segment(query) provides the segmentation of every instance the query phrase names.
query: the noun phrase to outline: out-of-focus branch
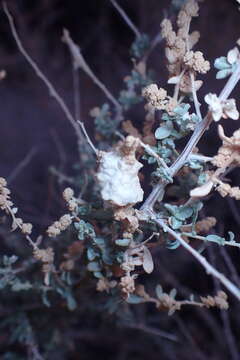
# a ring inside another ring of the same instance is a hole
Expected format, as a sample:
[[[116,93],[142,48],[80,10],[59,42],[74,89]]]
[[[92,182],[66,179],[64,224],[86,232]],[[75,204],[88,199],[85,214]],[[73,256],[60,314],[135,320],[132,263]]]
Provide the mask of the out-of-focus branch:
[[[48,89],[50,94],[56,101],[73,127],[79,140],[82,136],[81,129],[84,135],[86,134],[86,130],[84,124],[81,122],[76,122],[69,109],[63,99],[52,84],[40,69],[34,60],[30,56],[25,49],[21,41],[16,29],[12,15],[10,13],[6,2],[3,2],[3,9],[8,19],[12,34],[21,53],[35,72],[36,74],[43,82]],[[93,151],[97,154],[98,152],[97,150],[91,141],[89,141],[89,137],[87,137],[88,144],[90,145]],[[80,126],[79,128],[78,123]]]
[[[90,68],[82,55],[79,47],[75,44],[70,36],[69,31],[65,29],[63,31],[63,35],[62,39],[63,41],[68,47],[73,59],[74,63],[75,69],[82,69],[92,80],[101,90],[105,95],[112,103],[115,106],[117,114],[119,115],[119,119],[122,111],[122,108],[120,104],[117,100],[104,84],[100,81]]]
[[[126,13],[120,6],[117,2],[116,0],[109,0],[116,9],[124,20],[131,30],[133,31],[137,38],[139,38],[141,37],[141,33],[140,32],[132,21]]]

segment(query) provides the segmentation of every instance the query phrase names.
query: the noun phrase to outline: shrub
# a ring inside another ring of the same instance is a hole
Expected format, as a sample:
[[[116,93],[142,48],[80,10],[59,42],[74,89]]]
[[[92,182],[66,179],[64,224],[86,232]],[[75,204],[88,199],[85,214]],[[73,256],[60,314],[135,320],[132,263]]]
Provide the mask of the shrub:
[[[227,183],[225,176],[240,165],[240,133],[238,129],[230,136],[225,136],[224,123],[240,119],[235,100],[229,97],[240,79],[239,41],[223,56],[215,59],[216,79],[226,79],[220,95],[212,91],[199,100],[198,91],[203,85],[211,64],[200,51],[195,50],[200,36],[198,31],[190,31],[192,20],[199,15],[199,3],[194,0],[172,2],[168,17],[161,22],[161,33],[153,40],[146,34],[140,32],[115,0],[110,0],[137,37],[130,49],[133,66],[132,72],[124,79],[124,87],[116,98],[93,72],[67,30],[63,31],[62,39],[68,48],[76,78],[79,71],[84,71],[106,96],[106,103],[89,111],[95,125],[94,134],[88,134],[84,124],[77,115],[73,115],[58,92],[24,48],[7,5],[3,5],[13,35],[19,50],[61,108],[75,131],[79,153],[79,175],[88,179],[84,182],[77,176],[62,193],[67,212],[47,228],[44,236],[35,236],[32,224],[24,222],[18,215],[18,209],[12,201],[9,187],[5,179],[0,177],[0,208],[11,220],[14,233],[20,230],[32,252],[3,255],[1,259],[0,284],[3,299],[9,306],[1,326],[7,332],[4,359],[20,359],[26,347],[29,359],[69,358],[69,341],[64,341],[62,354],[58,351],[58,321],[52,317],[56,313],[64,322],[61,333],[66,330],[74,333],[74,316],[88,311],[96,314],[111,313],[123,322],[129,321],[129,327],[134,326],[132,307],[144,303],[147,310],[152,303],[157,311],[166,311],[169,316],[186,307],[229,309],[228,295],[240,301],[240,290],[234,282],[218,270],[205,256],[206,249],[214,243],[221,247],[240,247],[233,232],[229,231],[227,236],[216,234],[215,227],[217,222],[216,217],[204,215],[205,201],[216,192],[223,198],[240,199],[240,188]],[[217,283],[216,289],[206,296],[189,294],[184,298],[174,289],[162,289],[160,278],[153,284],[158,249],[168,249],[166,254],[179,251],[182,246]],[[157,85],[158,79],[148,67],[148,59],[154,47],[161,42],[164,49],[169,84],[165,87]],[[196,145],[212,124],[221,120],[223,125],[218,125],[218,135],[222,143],[213,156],[200,152]],[[129,119],[129,113],[136,108],[141,108],[142,118],[137,126]],[[54,173],[58,179],[68,177],[55,168]],[[23,348],[12,350],[11,344],[22,343]],[[45,333],[40,334],[42,326],[50,325]],[[204,116],[201,105],[204,101],[207,110]],[[15,312],[16,301],[19,305]],[[149,193],[149,181],[152,189]]]

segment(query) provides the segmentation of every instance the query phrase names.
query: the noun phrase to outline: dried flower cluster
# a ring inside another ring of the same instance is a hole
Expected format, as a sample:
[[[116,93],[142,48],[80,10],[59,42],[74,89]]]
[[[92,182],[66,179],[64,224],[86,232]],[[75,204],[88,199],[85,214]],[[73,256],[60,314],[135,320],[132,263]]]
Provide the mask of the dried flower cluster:
[[[28,223],[24,223],[22,219],[20,218],[15,217],[16,212],[17,213],[18,209],[14,207],[13,208],[13,203],[10,198],[10,191],[7,186],[7,181],[3,178],[1,176],[0,181],[0,208],[6,212],[8,214],[10,213],[13,219],[12,230],[15,230],[17,227],[21,229],[21,232],[25,235],[30,235],[32,231],[32,224]]]
[[[215,297],[210,296],[204,297],[200,297],[201,300],[204,305],[209,308],[210,307],[217,307],[221,309],[227,310],[229,307],[229,303],[228,305],[227,298],[228,298],[226,293],[222,291],[219,291]]]
[[[51,273],[54,269],[53,260],[54,262],[54,253],[53,249],[49,247],[46,249],[40,249],[37,247],[35,247],[33,253],[33,255],[35,259],[40,261],[43,263],[42,267],[42,271],[45,275],[44,278],[44,282],[46,286],[49,286],[50,284],[50,275]]]
[[[55,237],[61,233],[61,232],[65,230],[70,226],[72,222],[72,218],[71,215],[67,214],[61,216],[59,220],[54,222],[53,224],[48,227],[47,232],[48,236],[51,237]]]
[[[78,203],[77,199],[74,196],[74,191],[69,187],[63,191],[63,198],[66,202],[69,210],[70,212],[74,212],[77,209]]]
[[[167,96],[167,91],[162,88],[158,88],[156,84],[151,84],[143,89],[142,94],[153,108],[157,110],[164,110],[170,115],[172,115],[174,110],[176,107],[178,103],[177,103],[176,99],[173,98],[169,96]]]
[[[199,221],[197,221],[195,225],[195,229],[196,233],[206,233],[206,234],[216,225],[217,221],[215,217],[207,217]],[[181,229],[183,232],[191,230],[191,225],[185,225],[181,227]]]
[[[67,206],[69,210],[73,215],[67,214],[62,215],[59,220],[54,222],[53,224],[48,227],[47,232],[48,236],[51,237],[55,237],[59,235],[60,235],[60,233],[64,231],[72,224],[72,220],[75,215],[75,211],[76,211],[78,205],[78,201],[77,200],[74,196],[74,191],[69,187],[63,191],[63,198],[66,202]]]
[[[135,291],[135,280],[138,276],[135,274],[131,274],[135,269],[136,266],[142,266],[146,273],[151,273],[153,270],[153,262],[151,254],[147,247],[144,245],[138,245],[131,241],[129,248],[125,251],[124,256],[123,262],[121,265],[122,270],[127,274],[121,278],[120,282],[120,286],[124,294],[129,295]]]
[[[196,31],[190,34],[189,33],[190,24],[193,17],[197,17],[199,9],[197,2],[193,0],[187,1],[183,8],[179,13],[177,20],[178,30],[176,33],[174,30],[171,21],[167,19],[163,20],[161,25],[163,38],[165,38],[167,46],[166,47],[165,52],[168,63],[168,69],[171,77],[175,77],[180,75],[183,69],[186,71],[191,70],[204,74],[210,69],[210,65],[208,61],[204,60],[203,55],[200,51],[194,52],[191,49],[195,46],[198,41],[200,36],[199,32]],[[186,77],[190,78],[187,74],[182,82],[186,82]],[[196,88],[201,84],[197,83]],[[180,87],[184,88],[183,83]]]
[[[184,56],[183,61],[186,67],[191,69],[201,74],[203,74],[207,73],[210,69],[210,63],[203,58],[203,53],[199,51],[194,52],[192,51],[188,51]]]

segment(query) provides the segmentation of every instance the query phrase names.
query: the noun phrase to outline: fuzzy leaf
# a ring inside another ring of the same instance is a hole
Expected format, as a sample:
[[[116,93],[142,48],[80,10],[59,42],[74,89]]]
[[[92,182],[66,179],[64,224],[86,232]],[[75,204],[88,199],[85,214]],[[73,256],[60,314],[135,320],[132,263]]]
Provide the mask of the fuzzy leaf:
[[[160,140],[163,139],[164,139],[170,136],[172,130],[173,129],[167,126],[160,126],[160,127],[156,129],[155,134],[156,139]]]
[[[180,206],[177,210],[175,214],[175,217],[179,220],[183,221],[192,216],[193,212],[193,211],[192,207],[186,206]]]
[[[94,271],[93,274],[95,277],[99,279],[104,277],[102,273],[99,271]]]
[[[146,273],[147,272],[149,274],[153,271],[154,267],[152,256],[149,250],[146,246],[144,246],[143,263],[143,267]]]
[[[229,241],[234,241],[235,237],[235,234],[233,232],[229,231],[228,233],[229,237]]]
[[[155,289],[157,297],[160,299],[163,293],[163,290],[161,285],[159,284],[158,284]]]
[[[99,256],[99,254],[92,248],[88,248],[87,251],[87,257],[89,261],[91,261],[95,259],[95,258]]]
[[[166,246],[168,248],[166,249],[174,250],[178,248],[180,246],[180,242],[177,240],[173,241],[169,241]]]
[[[116,245],[125,247],[129,245],[130,241],[130,239],[118,239],[116,240],[115,241]]]
[[[216,59],[214,63],[214,67],[219,70],[222,70],[229,69],[231,66],[228,62],[226,57],[220,57]]]
[[[97,272],[101,270],[101,267],[99,263],[95,261],[88,263],[87,267],[88,271],[95,272]]]
[[[223,79],[229,76],[232,72],[232,70],[230,69],[226,69],[218,71],[216,75],[216,79]]]
[[[179,229],[182,225],[182,221],[181,221],[177,219],[173,216],[171,217],[170,217],[169,221],[171,226],[174,230]]]
[[[225,243],[225,239],[219,236],[215,235],[208,235],[206,238],[206,240],[217,242],[219,245],[224,245]]]
[[[144,299],[139,296],[134,294],[129,294],[131,295],[127,298],[126,302],[127,300],[127,303],[132,304],[136,304],[143,303],[144,301]]]
[[[178,291],[174,288],[170,291],[169,296],[174,299],[175,299],[177,292]]]

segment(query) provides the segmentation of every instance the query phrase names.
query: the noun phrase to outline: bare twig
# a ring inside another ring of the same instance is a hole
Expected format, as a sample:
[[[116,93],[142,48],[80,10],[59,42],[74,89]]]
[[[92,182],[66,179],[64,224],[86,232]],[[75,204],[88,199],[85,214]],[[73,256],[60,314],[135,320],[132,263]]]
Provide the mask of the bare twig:
[[[126,13],[120,6],[117,2],[116,0],[109,0],[119,13],[126,23],[134,33],[135,34],[137,38],[139,38],[141,37],[141,33],[140,32],[129,17]]]
[[[197,239],[206,242],[206,241],[215,243],[219,245],[219,242],[213,238],[211,239],[207,239],[207,241],[205,237],[199,235],[195,235],[191,233],[183,232],[182,235],[188,237],[195,239]],[[238,243],[234,241],[224,241],[222,245],[223,246],[227,245],[229,246],[236,247],[240,248],[240,243]]]
[[[55,144],[58,152],[59,154],[59,158],[60,162],[58,170],[63,173],[65,165],[67,161],[67,158],[66,153],[59,137],[57,131],[56,133],[55,129],[52,129],[51,131],[53,138]]]
[[[37,147],[33,147],[30,151],[24,158],[11,173],[8,177],[7,179],[8,183],[9,184],[14,181],[14,180],[19,174],[29,163],[32,159],[36,153],[37,151]]]
[[[73,83],[74,101],[74,107],[75,119],[80,121],[80,112],[81,114],[80,107],[80,85],[78,73],[74,67],[74,65],[72,71],[73,79]]]
[[[112,103],[115,107],[118,114],[121,114],[122,110],[122,108],[120,104],[117,100],[104,84],[100,81],[90,68],[82,55],[79,47],[75,44],[70,36],[69,31],[66,29],[63,30],[63,35],[62,39],[63,41],[68,47],[73,58],[75,69],[77,69],[81,68],[92,80],[102,91],[105,95]]]
[[[162,330],[161,330],[151,327],[145,325],[140,323],[139,324],[129,323],[128,327],[134,329],[140,330],[144,332],[149,334],[158,336],[166,339],[172,341],[177,342],[179,341],[176,335],[171,334]]]
[[[240,279],[236,269],[227,251],[224,247],[220,247],[220,252],[222,256],[227,267],[231,274],[231,277],[240,288]]]
[[[6,2],[3,2],[3,9],[8,19],[12,34],[21,53],[35,72],[36,74],[43,82],[48,89],[50,94],[56,101],[73,127],[77,135],[78,139],[82,137],[81,131],[78,125],[79,124],[83,132],[85,135],[86,131],[84,125],[81,121],[77,123],[63,99],[52,84],[43,73],[35,62],[26,51],[22,44],[16,29],[12,15],[10,13]],[[91,142],[89,144],[94,152],[97,154],[96,149]]]
[[[229,351],[232,360],[238,360],[239,358],[239,352],[237,346],[236,340],[231,327],[231,324],[228,312],[221,310],[221,317],[222,319],[224,332],[226,337],[226,341],[228,345]],[[212,264],[216,267],[216,255],[211,247],[208,248],[208,253]],[[214,278],[214,284],[215,290],[216,292],[220,290],[220,284],[218,279]]]
[[[200,254],[186,242],[183,239],[180,235],[180,234],[171,229],[164,221],[152,213],[152,214],[151,218],[159,225],[163,228],[163,230],[167,232],[175,238],[187,251],[191,253],[200,264],[205,268],[206,272],[219,280],[239,301],[240,299],[240,289],[238,288],[229,280],[221,273],[217,270]]]
[[[158,33],[157,33],[155,37],[152,40],[150,46],[151,47],[147,50],[142,59],[142,61],[146,63],[153,50],[154,50],[157,45],[161,43],[163,39],[160,32]]]
[[[88,143],[91,147],[95,153],[97,155],[98,155],[98,151],[97,149],[92,142],[86,130],[83,122],[79,121],[76,122],[81,126],[82,131],[85,136],[85,139],[86,137]]]

